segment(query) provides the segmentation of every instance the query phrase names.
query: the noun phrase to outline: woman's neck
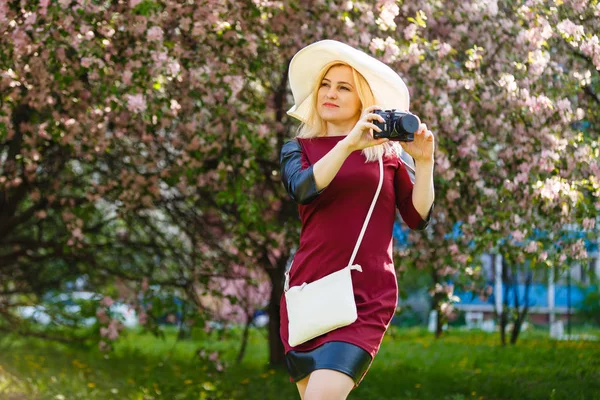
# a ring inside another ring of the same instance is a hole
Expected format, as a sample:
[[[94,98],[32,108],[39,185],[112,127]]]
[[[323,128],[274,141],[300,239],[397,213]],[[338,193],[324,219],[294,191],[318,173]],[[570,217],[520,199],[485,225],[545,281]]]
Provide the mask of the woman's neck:
[[[327,127],[327,136],[343,136],[349,134],[352,129],[355,125],[358,120],[352,120],[350,121],[346,121],[342,123],[338,123],[328,122],[326,123]]]

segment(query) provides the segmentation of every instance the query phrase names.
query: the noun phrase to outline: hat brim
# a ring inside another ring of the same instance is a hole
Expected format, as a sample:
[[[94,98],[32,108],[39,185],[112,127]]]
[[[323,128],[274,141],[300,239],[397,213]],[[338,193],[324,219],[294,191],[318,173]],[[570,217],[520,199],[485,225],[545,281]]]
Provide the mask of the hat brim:
[[[367,81],[374,96],[376,104],[386,109],[398,109],[408,111],[410,103],[409,91],[401,77],[387,65],[371,56],[346,44],[333,40],[323,40],[305,47],[295,54],[291,61],[289,71],[289,80],[295,104],[288,110],[287,114],[305,123],[307,122],[313,98],[312,90],[318,75],[327,64],[334,61],[343,61],[358,71]]]

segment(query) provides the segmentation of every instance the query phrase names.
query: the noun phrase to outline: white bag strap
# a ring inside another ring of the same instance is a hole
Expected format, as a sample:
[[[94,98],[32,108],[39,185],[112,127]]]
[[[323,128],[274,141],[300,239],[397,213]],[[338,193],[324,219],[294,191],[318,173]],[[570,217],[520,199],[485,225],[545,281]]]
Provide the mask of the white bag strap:
[[[352,265],[361,243],[368,224],[370,219],[377,200],[382,187],[383,179],[384,175],[383,170],[383,164],[382,157],[379,157],[379,162],[380,178],[377,190],[372,202],[358,239],[356,244],[348,266]]]
[[[383,164],[382,157],[378,158],[379,163],[380,177],[378,187],[365,220],[358,239],[348,265],[352,269],[358,270],[362,273],[362,268],[359,266],[353,267],[353,263],[361,243],[369,221],[370,219],[377,200],[382,187],[384,174],[383,171]],[[286,270],[285,275],[284,291],[287,292],[289,289],[289,274],[291,270],[293,263],[293,259],[289,268]]]

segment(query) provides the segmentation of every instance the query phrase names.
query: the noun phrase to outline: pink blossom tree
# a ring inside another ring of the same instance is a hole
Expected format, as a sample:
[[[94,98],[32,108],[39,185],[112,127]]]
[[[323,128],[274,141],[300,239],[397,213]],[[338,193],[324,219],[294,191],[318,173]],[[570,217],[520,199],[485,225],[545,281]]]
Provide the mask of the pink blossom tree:
[[[85,275],[90,290],[102,291],[136,308],[143,323],[152,324],[157,310],[147,309],[155,290],[184,298],[194,304],[198,322],[215,313],[201,301],[204,294],[218,295],[214,286],[226,279],[250,284],[235,290],[241,296],[268,281],[270,362],[280,363],[284,354],[279,338],[279,303],[283,271],[299,233],[296,206],[283,191],[278,172],[278,151],[297,125],[284,113],[291,105],[286,69],[295,51],[318,39],[335,38],[370,52],[398,70],[412,91],[411,109],[437,134],[435,215],[431,228],[422,233],[411,233],[411,250],[398,256],[398,268],[415,267],[431,271],[434,303],[440,317],[452,308],[452,288],[447,281],[474,282],[478,274],[477,255],[495,250],[516,264],[528,258],[541,265],[559,265],[562,257],[586,257],[578,243],[567,243],[556,252],[553,238],[532,238],[533,230],[558,233],[568,224],[581,224],[591,231],[599,206],[598,128],[598,1],[514,2],[477,1],[454,3],[430,1],[400,4],[395,1],[200,1],[195,4],[151,0],[109,3],[62,0],[55,2],[0,2],[0,102],[0,329],[13,330],[22,322],[12,309],[23,302],[34,304],[51,290],[66,290],[65,283]],[[119,326],[98,313],[105,338],[114,338]],[[460,222],[461,235],[450,235]]]

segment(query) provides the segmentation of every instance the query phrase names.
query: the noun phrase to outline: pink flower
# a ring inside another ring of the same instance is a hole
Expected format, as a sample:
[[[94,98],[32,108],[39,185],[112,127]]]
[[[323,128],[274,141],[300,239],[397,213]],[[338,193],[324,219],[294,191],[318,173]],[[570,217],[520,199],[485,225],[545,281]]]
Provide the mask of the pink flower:
[[[109,317],[108,317],[104,308],[98,308],[96,312],[96,317],[97,315],[98,321],[102,324],[107,324],[109,321]]]
[[[438,58],[442,58],[449,54],[452,49],[451,45],[447,43],[442,43],[437,53]]]
[[[150,41],[156,41],[158,42],[163,40],[163,29],[157,26],[154,26],[148,30],[147,33],[147,39]]]
[[[441,312],[446,316],[447,316],[451,315],[453,310],[454,310],[454,306],[452,304],[448,303],[442,303],[440,307]]]
[[[384,50],[385,46],[385,43],[383,39],[379,38],[373,38],[370,43],[369,48],[372,53],[374,53],[379,50]]]
[[[584,218],[582,222],[582,225],[585,230],[593,230],[595,226],[595,222],[594,218]]]
[[[557,29],[561,32],[571,37],[576,41],[580,41],[585,34],[584,31],[584,27],[580,25],[574,24],[571,20],[567,19],[562,21],[557,25]]]
[[[417,43],[411,43],[408,49],[407,58],[407,60],[411,66],[418,63],[423,53],[423,51],[419,49],[419,47]]]
[[[50,0],[40,0],[40,2],[39,4],[42,10],[41,9],[40,14],[45,15],[46,15],[47,11],[47,8],[50,2]]]
[[[386,1],[381,8],[381,12],[377,23],[382,30],[392,29],[396,29],[395,18],[399,13],[399,8],[395,1]]]
[[[132,74],[131,70],[125,70],[122,75],[122,82],[127,85],[130,85],[132,81],[131,80],[133,73]]]
[[[460,197],[460,193],[457,190],[453,189],[449,189],[446,194],[446,198],[449,203],[453,203],[454,201]]]
[[[566,0],[565,3],[573,8],[575,11],[580,12],[584,11],[586,7],[588,7],[589,0]]]
[[[145,111],[147,107],[146,101],[145,97],[141,94],[136,94],[134,95],[127,95],[127,106],[129,110],[135,113],[140,113]]]
[[[102,306],[107,307],[111,307],[111,306],[114,302],[114,301],[111,297],[105,296],[101,302],[100,303]]]
[[[108,338],[111,340],[115,340],[117,339],[119,335],[119,331],[122,329],[122,325],[118,320],[114,319],[110,321],[108,329]]]
[[[146,292],[148,290],[149,286],[149,281],[147,277],[145,277],[142,279],[141,288],[142,292]]]
[[[411,40],[415,35],[417,31],[417,26],[414,24],[409,24],[403,31],[405,39],[407,40]]]
[[[134,8],[144,0],[130,0],[130,4],[129,2],[130,8]]]
[[[258,128],[258,136],[262,138],[266,137],[268,135],[270,131],[269,126],[265,124],[261,124]]]
[[[138,321],[140,325],[145,326],[148,321],[148,314],[143,311],[141,311],[138,316]]]
[[[389,37],[388,37],[385,42],[385,49],[384,53],[383,60],[386,63],[391,63],[395,61],[398,57],[400,53],[400,49],[393,38]]]
[[[532,241],[528,243],[524,250],[525,252],[529,253],[533,253],[537,252],[538,246],[538,242],[534,241]]]
[[[525,236],[524,232],[523,232],[519,230],[516,230],[511,233],[514,241],[519,242],[523,240]]]

